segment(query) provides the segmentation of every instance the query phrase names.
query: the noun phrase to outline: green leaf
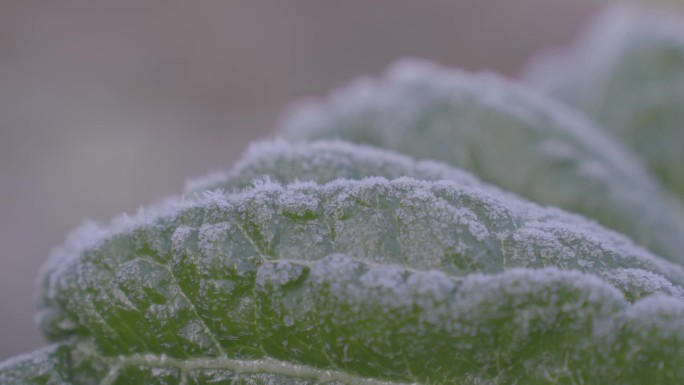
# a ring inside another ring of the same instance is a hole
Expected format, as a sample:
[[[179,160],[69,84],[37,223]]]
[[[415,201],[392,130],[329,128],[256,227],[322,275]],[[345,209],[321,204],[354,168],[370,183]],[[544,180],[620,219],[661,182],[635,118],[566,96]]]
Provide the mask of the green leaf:
[[[337,138],[384,147],[402,152],[420,159],[431,158],[471,171],[483,180],[520,194],[540,203],[556,206],[594,218],[602,224],[627,234],[640,244],[671,260],[684,263],[684,209],[644,169],[637,158],[594,124],[573,111],[523,87],[490,74],[472,75],[423,62],[405,61],[395,64],[381,80],[361,79],[345,89],[335,92],[326,101],[305,103],[294,109],[280,129],[285,137],[298,140]],[[675,140],[672,145],[680,151],[682,140]],[[670,166],[674,173],[684,161]]]
[[[349,384],[442,383],[467,384],[532,384],[575,383],[672,384],[684,378],[684,301],[684,270],[641,249],[623,236],[560,210],[541,207],[511,196],[463,186],[449,181],[428,182],[405,178],[394,180],[372,178],[361,181],[338,180],[324,185],[303,183],[287,186],[266,182],[237,194],[212,193],[170,202],[112,222],[109,226],[86,225],[52,256],[43,273],[39,322],[51,340],[68,346],[66,360],[39,356],[11,361],[0,368],[3,384],[23,384],[21,377],[40,369],[65,384],[198,384],[220,383],[319,384],[331,382]],[[92,376],[82,376],[84,366]]]
[[[675,193],[684,201],[684,173],[681,169],[684,162],[684,153],[682,149],[684,141],[684,17],[680,14],[650,9],[645,7],[620,5],[609,8],[588,28],[574,47],[568,51],[548,54],[533,62],[526,74],[528,81],[547,93],[559,98],[579,108],[595,118],[644,158],[653,172]]]
[[[7,385],[59,385],[96,384],[95,379],[102,377],[104,368],[101,362],[94,362],[95,355],[91,354],[92,350],[87,344],[81,344],[84,349],[76,348],[70,343],[57,343],[30,354],[25,354],[0,363],[0,384]]]
[[[41,384],[50,385],[69,384],[71,375],[64,372],[70,368],[69,359],[69,350],[64,346],[58,345],[54,345],[31,354],[18,356],[0,364],[0,384]]]

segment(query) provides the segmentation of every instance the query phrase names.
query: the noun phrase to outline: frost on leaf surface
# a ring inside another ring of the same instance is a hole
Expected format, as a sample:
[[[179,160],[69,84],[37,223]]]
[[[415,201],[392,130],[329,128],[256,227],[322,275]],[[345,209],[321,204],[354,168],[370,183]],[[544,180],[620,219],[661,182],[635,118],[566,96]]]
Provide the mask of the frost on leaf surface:
[[[326,384],[398,384],[402,383],[491,384],[577,382],[581,383],[666,384],[683,380],[684,338],[684,270],[633,244],[628,238],[574,215],[530,203],[515,197],[446,181],[370,178],[359,181],[337,180],[327,184],[299,183],[286,186],[266,181],[237,194],[213,192],[163,204],[103,226],[90,225],[78,232],[53,256],[43,270],[39,322],[51,341],[70,347],[63,362],[49,354],[40,361],[65,373],[61,384],[206,384],[213,383]],[[7,384],[20,384],[10,376],[27,364],[20,359],[0,367],[0,378],[9,378]],[[72,379],[77,367],[87,368],[91,376]]]
[[[593,123],[573,111],[526,88],[492,74],[471,74],[413,60],[404,60],[391,67],[382,79],[359,79],[347,88],[337,91],[323,101],[306,102],[294,107],[279,130],[285,137],[295,140],[338,138],[393,149],[421,159],[436,159],[471,171],[483,180],[528,197],[535,201],[560,207],[594,218],[604,225],[625,233],[641,244],[672,260],[684,262],[684,220],[682,207],[648,174],[634,155]]]
[[[581,109],[602,123],[644,158],[652,170],[667,187],[684,199],[684,173],[681,168],[684,163],[684,57],[684,17],[680,14],[660,12],[642,7],[621,5],[609,8],[586,30],[574,47],[566,51],[548,53],[533,62],[525,75],[528,81],[541,90]]]
[[[253,144],[229,172],[214,172],[204,177],[189,181],[186,185],[185,192],[189,194],[219,189],[228,192],[234,192],[252,186],[255,182],[265,178],[283,184],[295,182],[312,182],[323,184],[338,179],[360,180],[369,177],[382,177],[390,179],[405,177],[426,180],[449,180],[464,186],[485,188],[493,192],[502,193],[495,187],[484,183],[470,173],[439,162],[428,160],[417,161],[412,158],[389,150],[338,140],[321,140],[303,143],[293,143],[281,140],[271,140]]]

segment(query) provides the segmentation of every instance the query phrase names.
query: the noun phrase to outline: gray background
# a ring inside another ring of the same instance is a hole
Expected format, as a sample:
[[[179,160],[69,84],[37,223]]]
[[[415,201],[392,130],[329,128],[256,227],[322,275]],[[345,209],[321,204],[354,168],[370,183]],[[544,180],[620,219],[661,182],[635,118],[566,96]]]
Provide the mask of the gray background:
[[[529,57],[541,47],[568,42],[599,5],[593,0],[344,0],[332,1],[310,0],[174,0],[60,1],[4,0],[0,2],[0,359],[35,348],[43,343],[34,323],[33,281],[39,267],[53,247],[61,243],[68,232],[86,218],[103,220],[180,190],[185,179],[212,169],[229,167],[250,140],[266,136],[286,103],[307,95],[321,95],[358,74],[377,74],[396,57],[414,55],[469,69],[494,69],[514,76]]]

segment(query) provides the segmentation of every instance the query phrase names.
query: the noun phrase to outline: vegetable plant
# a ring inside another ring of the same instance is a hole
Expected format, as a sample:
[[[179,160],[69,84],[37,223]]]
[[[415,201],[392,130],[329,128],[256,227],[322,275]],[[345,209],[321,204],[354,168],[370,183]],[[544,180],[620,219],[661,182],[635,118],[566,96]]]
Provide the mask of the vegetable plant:
[[[108,385],[121,384],[338,384],[361,385],[433,384],[486,385],[521,384],[674,384],[684,382],[684,211],[677,186],[667,175],[681,175],[678,162],[654,165],[648,152],[611,130],[619,131],[624,123],[594,119],[526,85],[491,74],[475,74],[410,59],[394,65],[380,80],[362,79],[322,100],[299,104],[289,109],[274,138],[252,145],[233,169],[188,182],[183,193],[105,224],[85,223],[52,253],[38,277],[38,324],[50,342],[44,349],[0,362],[0,384]],[[586,76],[614,77],[615,88],[639,89],[638,79],[617,73],[637,62],[645,74],[660,68],[629,44],[612,48],[634,50],[597,75],[589,65]],[[648,122],[669,127],[655,132],[681,147],[683,127],[678,116],[654,108]],[[632,108],[623,98],[601,90],[602,102],[613,111]],[[538,64],[532,67],[529,79],[553,78],[554,71]],[[601,86],[605,83],[580,84],[567,75],[553,84],[568,86]],[[558,86],[558,95],[580,95],[580,91]],[[600,61],[605,52],[588,52],[587,61]],[[663,87],[664,96],[649,99],[654,105],[666,99],[671,88]],[[643,43],[646,56],[662,46]],[[666,100],[665,111],[678,100]]]

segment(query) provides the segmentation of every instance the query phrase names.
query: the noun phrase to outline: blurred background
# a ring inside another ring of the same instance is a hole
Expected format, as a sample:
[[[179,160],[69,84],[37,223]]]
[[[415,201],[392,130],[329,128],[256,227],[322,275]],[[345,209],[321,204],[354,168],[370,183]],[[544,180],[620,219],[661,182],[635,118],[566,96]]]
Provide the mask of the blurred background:
[[[322,95],[358,74],[377,74],[397,57],[417,56],[468,69],[493,69],[514,77],[529,57],[543,47],[569,43],[600,4],[595,0],[338,0],[127,0],[105,1],[83,0],[1,0],[0,5],[0,360],[39,347],[43,342],[34,324],[34,277],[52,248],[85,218],[105,220],[120,212],[130,212],[161,197],[180,191],[185,180],[213,169],[227,169],[250,141],[267,136],[282,109],[290,102],[305,96]]]

